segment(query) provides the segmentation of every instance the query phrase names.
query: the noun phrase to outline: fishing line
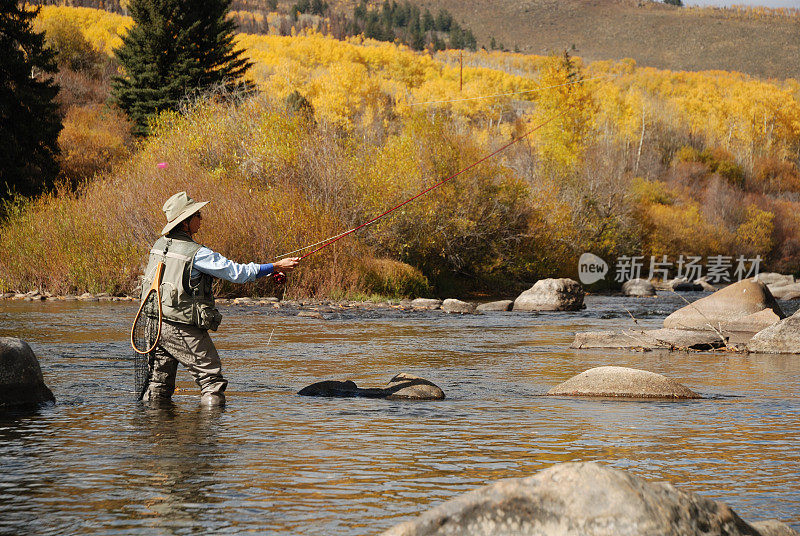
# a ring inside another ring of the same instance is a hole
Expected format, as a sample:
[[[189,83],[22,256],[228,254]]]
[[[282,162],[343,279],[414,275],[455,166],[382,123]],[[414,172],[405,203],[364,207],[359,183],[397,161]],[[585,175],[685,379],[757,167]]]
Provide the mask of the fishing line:
[[[559,117],[565,114],[569,110],[565,110],[551,116],[551,117],[532,128],[520,136],[502,146],[498,149],[466,167],[390,209],[362,224],[349,230],[319,242],[313,245],[304,247],[299,251],[323,244],[300,257],[300,261],[331,245],[341,239],[377,221],[427,193],[439,187],[496,155],[513,145],[524,139],[537,130]]]
[[[598,79],[617,76],[613,74],[607,74],[589,78],[583,79],[556,85],[525,90],[514,92],[484,96],[469,97],[449,100],[429,101],[417,103],[409,103],[408,106],[416,106],[432,104],[436,104],[456,102],[494,98],[534,92],[576,84]]]

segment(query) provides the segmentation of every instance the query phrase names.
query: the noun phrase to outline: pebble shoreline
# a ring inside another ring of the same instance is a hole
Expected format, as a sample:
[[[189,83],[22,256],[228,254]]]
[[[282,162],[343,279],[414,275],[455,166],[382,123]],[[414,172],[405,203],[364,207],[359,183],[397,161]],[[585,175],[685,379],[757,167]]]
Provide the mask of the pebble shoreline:
[[[340,301],[326,300],[280,300],[275,297],[263,297],[257,298],[239,297],[237,298],[216,298],[215,303],[220,306],[240,305],[247,306],[268,306],[276,309],[284,307],[291,308],[312,308],[325,307],[333,309],[360,308],[390,308],[404,310],[438,310],[443,312],[440,306],[420,306],[412,305],[412,299],[392,300],[377,302],[344,300]],[[129,295],[113,296],[107,293],[86,293],[79,295],[53,295],[48,292],[31,291],[27,293],[0,293],[0,301],[74,301],[97,302],[123,302],[138,301],[138,297]]]

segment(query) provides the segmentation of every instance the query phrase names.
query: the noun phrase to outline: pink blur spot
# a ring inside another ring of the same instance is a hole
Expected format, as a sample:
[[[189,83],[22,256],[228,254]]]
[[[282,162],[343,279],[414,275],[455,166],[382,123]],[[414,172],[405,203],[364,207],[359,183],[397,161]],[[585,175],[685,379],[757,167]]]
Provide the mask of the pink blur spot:
[[[168,167],[168,164],[165,162],[160,162],[162,163],[158,163],[157,166],[160,169],[164,169]]]

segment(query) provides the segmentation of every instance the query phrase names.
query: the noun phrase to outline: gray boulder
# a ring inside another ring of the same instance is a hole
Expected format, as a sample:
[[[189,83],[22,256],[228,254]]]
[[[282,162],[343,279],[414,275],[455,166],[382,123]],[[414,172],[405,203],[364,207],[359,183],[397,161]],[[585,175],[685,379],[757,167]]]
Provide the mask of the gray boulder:
[[[662,375],[646,371],[624,367],[612,366],[604,366],[590,369],[579,374],[551,389],[546,394],[550,396],[575,396],[598,397],[634,398],[683,399],[701,398],[701,396],[682,385]]]
[[[464,314],[474,314],[476,311],[476,307],[474,304],[455,299],[449,298],[442,301],[441,308],[445,313]]]
[[[725,342],[717,333],[710,331],[666,329],[666,328],[655,330],[630,330],[612,331],[578,332],[570,348],[577,349],[604,348],[620,348],[650,350],[655,349],[682,350],[709,350],[725,346]]]
[[[392,400],[440,400],[445,398],[444,392],[432,382],[416,376],[404,373],[400,373],[392,378],[385,387],[371,388],[360,388],[352,381],[335,381],[329,380],[314,383],[300,390],[298,394],[304,396],[353,398],[355,397],[370,398],[380,398]]]
[[[608,467],[595,462],[561,463],[526,478],[504,479],[456,497],[384,532],[382,536],[443,536],[448,535],[491,536],[659,536],[666,535],[699,536],[775,536],[782,534],[797,536],[796,532],[782,523],[770,521],[758,525],[760,532],[742,519],[726,505],[687,491],[683,491],[666,482],[650,482],[621,470]]]
[[[476,310],[480,312],[493,312],[510,311],[513,305],[513,300],[502,300],[498,301],[490,302],[481,304],[476,307]]]
[[[700,299],[670,314],[664,321],[664,328],[703,330],[719,330],[725,324],[762,311],[768,308],[781,318],[785,317],[784,313],[764,283],[743,280],[728,286],[710,295]]]
[[[570,311],[579,310],[584,307],[584,290],[578,282],[567,278],[559,279],[545,279],[537,281],[532,288],[523,292],[514,302],[513,311]]]
[[[415,308],[425,309],[429,309],[433,310],[441,308],[442,301],[438,299],[421,298],[417,298],[411,301],[410,305]]]
[[[21,339],[9,337],[0,337],[0,411],[5,409],[34,407],[46,403],[54,403],[55,399],[53,394],[45,384],[39,362],[29,345]]]
[[[443,390],[431,382],[422,378],[410,374],[400,373],[391,379],[384,389],[387,394],[385,398],[392,400],[408,399],[409,400],[440,400],[446,398]]]
[[[640,279],[631,279],[622,284],[622,291],[626,296],[647,297],[656,296],[656,290],[653,284],[648,280],[638,278]]]
[[[747,347],[750,352],[763,353],[779,353],[796,354],[800,353],[800,310],[791,316],[780,321],[775,324],[760,331],[753,336],[751,340],[747,343]]]

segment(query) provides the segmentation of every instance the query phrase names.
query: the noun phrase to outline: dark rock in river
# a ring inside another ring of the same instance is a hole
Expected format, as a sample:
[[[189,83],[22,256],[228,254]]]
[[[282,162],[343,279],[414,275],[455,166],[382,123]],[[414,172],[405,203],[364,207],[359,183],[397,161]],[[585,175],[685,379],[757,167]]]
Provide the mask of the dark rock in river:
[[[794,314],[763,330],[758,332],[747,344],[748,351],[762,353],[783,353],[796,354],[800,353],[800,310]]]
[[[440,400],[445,398],[444,392],[437,386],[430,381],[409,374],[401,373],[391,379],[387,385],[381,388],[360,388],[352,381],[324,381],[315,383],[300,390],[298,394],[305,396],[334,397],[349,397],[382,398],[393,400],[407,399],[412,400]]]
[[[474,314],[476,311],[476,305],[456,299],[449,298],[442,301],[441,308],[445,313],[466,314]]]
[[[381,536],[442,536],[449,535],[490,536],[654,536],[671,535],[694,536],[776,536],[783,534],[797,536],[796,532],[783,523],[772,521],[751,525],[743,520],[725,504],[677,488],[666,482],[650,482],[621,470],[608,467],[595,462],[581,462],[555,465],[530,477],[505,479],[461,495],[388,530]]]
[[[676,278],[670,281],[667,285],[668,289],[678,292],[684,292],[699,291],[703,290],[703,286],[694,282],[689,281],[684,277]]]
[[[27,343],[20,339],[9,337],[0,337],[0,409],[35,407],[44,403],[54,403],[55,399],[53,394],[45,384],[38,360]]]
[[[612,366],[604,366],[590,369],[575,376],[548,391],[546,395],[555,396],[576,396],[599,397],[634,398],[685,399],[701,398],[701,396],[682,385],[662,375],[646,371],[624,367]]]
[[[656,330],[634,330],[583,332],[576,333],[575,338],[570,348],[578,349],[601,348],[659,349],[680,350],[688,349],[697,350],[709,350],[725,346],[725,341],[714,331],[680,330],[663,328]]]
[[[525,291],[514,300],[513,311],[572,311],[584,308],[584,290],[578,282],[567,278],[559,279],[545,279],[537,281],[531,289]]]
[[[637,297],[649,297],[656,296],[656,290],[653,284],[648,280],[638,278],[640,279],[631,279],[622,284],[622,291],[625,295]]]
[[[764,283],[744,280],[728,286],[710,295],[700,299],[674,312],[664,320],[664,328],[703,330],[720,330],[724,324],[738,320],[768,308],[782,319],[785,315]]]
[[[514,302],[511,300],[501,300],[492,302],[481,304],[476,307],[476,311],[485,312],[510,311],[512,306]]]

